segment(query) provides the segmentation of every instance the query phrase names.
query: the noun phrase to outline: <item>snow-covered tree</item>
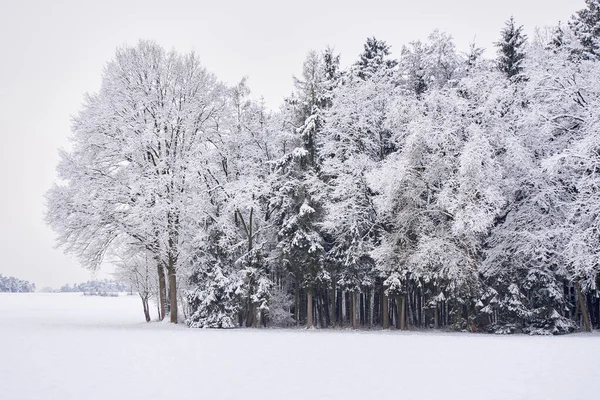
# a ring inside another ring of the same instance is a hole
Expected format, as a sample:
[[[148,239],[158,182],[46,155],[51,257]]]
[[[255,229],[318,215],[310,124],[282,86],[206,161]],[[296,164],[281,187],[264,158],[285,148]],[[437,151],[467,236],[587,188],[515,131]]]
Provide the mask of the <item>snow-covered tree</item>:
[[[222,328],[301,324],[323,327],[351,322],[352,326],[443,327],[507,333],[556,334],[600,326],[597,165],[600,142],[597,110],[600,106],[598,47],[598,1],[589,0],[567,25],[538,29],[530,43],[512,17],[501,32],[497,60],[485,59],[483,50],[473,45],[466,54],[457,52],[451,35],[435,30],[426,40],[409,42],[395,61],[386,42],[369,37],[358,60],[344,70],[332,49],[308,53],[292,92],[279,110],[269,112],[262,101],[253,100],[246,78],[228,88],[200,66],[195,56],[169,53],[149,41],[121,49],[105,70],[101,91],[89,97],[73,125],[73,149],[61,152],[60,181],[49,193],[47,219],[59,235],[59,243],[91,269],[115,256],[124,275],[156,281],[160,317],[166,315],[170,303],[172,321],[177,321],[178,297],[188,326]],[[151,288],[129,278],[140,293],[147,314]]]
[[[360,79],[349,79],[334,92],[334,101],[332,106],[326,113],[326,122],[323,129],[323,176],[329,189],[329,197],[326,204],[326,215],[323,225],[332,242],[328,257],[330,261],[333,283],[352,295],[351,305],[354,310],[360,294],[373,291],[375,282],[374,262],[370,254],[379,232],[377,217],[372,201],[374,193],[367,184],[367,176],[377,164],[395,150],[391,139],[392,133],[388,121],[392,99],[396,92],[395,85],[388,71],[383,70],[373,74],[366,80]],[[372,307],[368,319],[372,321]],[[350,311],[353,317],[358,313]],[[351,321],[356,326],[354,317]]]
[[[213,154],[212,138],[219,135],[221,114],[223,107],[223,87],[200,64],[196,56],[167,53],[153,42],[140,42],[137,46],[121,48],[105,70],[100,91],[87,97],[85,105],[73,124],[72,150],[61,152],[59,175],[62,181],[48,193],[47,221],[58,234],[58,241],[66,250],[78,256],[82,264],[94,269],[101,263],[107,250],[126,241],[133,241],[156,257],[160,290],[161,316],[165,313],[166,296],[164,270],[168,275],[171,322],[177,322],[177,276],[179,267],[187,256],[181,252],[183,244],[197,231],[197,211],[206,200],[198,175]]]
[[[583,57],[597,60],[600,56],[600,2],[597,0],[585,0],[586,8],[580,10],[574,14],[569,22],[569,27],[571,28],[583,49]]]
[[[497,48],[498,57],[497,61],[499,70],[506,74],[508,78],[518,77],[523,71],[523,63],[525,56],[525,46],[527,39],[527,35],[523,33],[523,26],[517,26],[513,16],[505,23],[505,27],[501,31],[501,36],[499,41],[495,44]]]
[[[20,293],[35,292],[35,284],[31,283],[27,281],[18,279],[13,277],[8,277],[0,275],[0,292],[16,293]]]
[[[144,315],[147,322],[151,321],[149,302],[151,299],[155,299],[158,292],[158,285],[156,271],[157,267],[154,265],[156,261],[152,254],[142,251],[127,255],[123,254],[121,258],[116,264],[116,270],[114,274],[117,279],[129,285],[131,289],[136,291],[142,302]]]
[[[500,213],[506,200],[503,188],[503,155],[512,144],[500,117],[508,94],[500,75],[492,70],[483,69],[462,80],[455,88],[431,89],[421,100],[408,98],[396,104],[399,110],[395,113],[399,151],[388,158],[371,178],[372,186],[380,193],[377,203],[386,231],[381,243],[373,253],[387,279],[385,284],[390,294],[405,296],[417,293],[428,302],[437,326],[439,314],[448,305],[459,323],[464,309],[473,309],[481,289],[479,278],[480,254],[484,240]],[[413,323],[422,320],[424,316],[412,315]]]
[[[211,225],[206,236],[202,242],[196,244],[202,249],[192,260],[194,268],[189,280],[193,287],[188,293],[187,301],[192,314],[187,319],[188,326],[203,328],[232,328],[237,326],[238,313],[240,312],[240,301],[243,283],[240,274],[235,270],[233,256],[228,252],[227,239],[217,225]]]
[[[442,87],[458,78],[462,66],[464,62],[462,58],[456,51],[452,36],[446,33],[435,30],[428,38],[428,42],[426,54],[424,60],[427,70],[427,75],[428,87]],[[476,51],[473,53],[474,57],[477,53]]]
[[[405,88],[413,93],[417,96],[421,96],[428,88],[427,66],[426,65],[427,49],[426,44],[421,41],[414,41],[402,47],[402,49],[399,67],[399,72]]]
[[[356,69],[356,75],[360,78],[365,80],[376,74],[380,74],[384,72],[390,74],[394,70],[398,63],[398,61],[390,58],[391,48],[385,41],[376,39],[375,37],[369,37],[364,44],[364,49],[355,65]]]

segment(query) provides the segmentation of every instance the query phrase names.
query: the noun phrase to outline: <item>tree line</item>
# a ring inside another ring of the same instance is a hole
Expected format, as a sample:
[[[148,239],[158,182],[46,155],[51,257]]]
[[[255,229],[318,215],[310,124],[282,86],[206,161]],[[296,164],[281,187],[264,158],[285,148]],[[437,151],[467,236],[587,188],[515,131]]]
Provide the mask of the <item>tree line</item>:
[[[22,293],[35,292],[36,288],[34,283],[31,283],[25,280],[18,279],[13,277],[4,276],[0,274],[0,292],[17,293]]]
[[[90,280],[86,282],[70,284],[66,284],[60,287],[61,288],[57,291],[62,293],[77,292],[83,292],[92,294],[114,292],[127,292],[131,290],[131,287],[124,283],[108,279],[103,279],[101,280]]]
[[[405,44],[395,59],[387,42],[369,37],[358,60],[343,70],[335,50],[309,51],[292,93],[275,112],[251,98],[245,78],[232,87],[222,83],[201,65],[196,55],[167,52],[152,41],[140,41],[137,46],[120,48],[105,69],[100,91],[88,96],[72,127],[72,150],[62,151],[58,171],[61,181],[48,192],[47,222],[56,230],[59,244],[93,270],[105,259],[115,260],[121,272],[148,295],[142,299],[147,320],[147,299],[156,296],[161,320],[169,314],[171,323],[185,320],[189,326],[222,328],[279,325],[375,327],[406,329],[429,327],[491,332],[564,333],[599,326],[598,271],[600,206],[598,193],[600,77],[600,2],[587,0],[584,8],[571,17],[568,24],[538,30],[531,40],[512,17],[499,34],[496,59],[488,59],[474,43],[465,54],[458,51],[450,35],[436,30],[425,40]]]

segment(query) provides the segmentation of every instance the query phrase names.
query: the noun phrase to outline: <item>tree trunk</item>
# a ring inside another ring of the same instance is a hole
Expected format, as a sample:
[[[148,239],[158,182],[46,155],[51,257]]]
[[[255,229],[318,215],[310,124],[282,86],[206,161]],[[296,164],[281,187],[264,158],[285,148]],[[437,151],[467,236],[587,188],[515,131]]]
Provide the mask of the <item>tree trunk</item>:
[[[396,328],[400,330],[401,329],[400,324],[401,326],[401,306],[402,308],[401,300],[401,296],[399,295],[397,296],[396,297],[396,303],[397,305],[396,310],[397,314],[396,319]]]
[[[572,317],[573,320],[578,323],[581,322],[577,319],[579,318],[578,313],[579,315],[579,309],[580,303],[578,294],[579,294],[577,289],[575,287],[575,290],[572,297],[573,297],[573,301],[575,302],[575,308],[574,313]]]
[[[307,293],[307,328],[312,328],[313,326],[313,295],[312,290],[308,290]]]
[[[246,327],[254,327],[255,325],[255,314],[256,314],[254,305],[252,303],[250,298],[249,296],[246,300],[247,305],[246,309],[247,313],[246,318]]]
[[[413,292],[409,290],[407,298],[406,311],[408,312],[408,316],[407,320],[408,322],[408,326],[415,326],[415,314],[413,308]]]
[[[319,293],[318,307],[320,328],[325,328],[327,324],[327,315],[328,309],[326,301],[327,299],[327,291],[325,290],[320,290]]]
[[[169,287],[170,311],[170,323],[178,323],[178,309],[177,288],[176,273],[175,268],[173,264],[171,264],[168,269]]]
[[[373,327],[374,323],[374,317],[375,307],[374,302],[375,304],[375,287],[370,288],[369,313],[369,323],[370,327]]]
[[[576,286],[580,307],[585,331],[590,332],[591,332],[591,327],[588,310],[586,302],[579,283],[578,282]]]
[[[389,304],[388,297],[385,293],[385,288],[383,288],[382,291],[382,321],[383,329],[389,329]]]
[[[364,314],[365,308],[365,304],[364,300],[365,300],[364,294],[359,292],[358,295],[358,311],[359,309],[358,316],[358,321],[359,325],[364,325],[365,321],[365,312]]]
[[[399,296],[399,305],[400,303],[399,310],[399,329],[401,330],[405,330],[405,324],[406,320],[405,311],[406,307],[405,302],[405,296]]]
[[[423,327],[425,323],[425,313],[423,289],[422,287],[420,290],[419,288],[419,327]]]
[[[295,315],[296,323],[297,327],[299,325],[300,315],[300,288],[298,279],[296,278],[295,302]]]
[[[163,320],[166,314],[166,305],[167,301],[166,294],[166,284],[163,266],[159,263],[157,263],[157,268],[159,287],[159,320]]]
[[[336,297],[335,280],[333,280],[332,283],[331,293],[330,306],[330,326],[334,326],[336,322]]]
[[[342,291],[341,302],[341,316],[340,325],[342,325],[343,326],[346,321],[346,292],[344,291]]]
[[[470,318],[470,304],[467,302],[465,306],[466,319],[467,323],[467,329],[471,332],[475,331],[474,330],[474,328],[471,323]]]
[[[141,297],[146,322],[150,322],[151,320],[149,309],[148,298]]]
[[[357,298],[356,291],[352,291],[351,298],[351,316],[352,326],[355,330],[357,327]]]

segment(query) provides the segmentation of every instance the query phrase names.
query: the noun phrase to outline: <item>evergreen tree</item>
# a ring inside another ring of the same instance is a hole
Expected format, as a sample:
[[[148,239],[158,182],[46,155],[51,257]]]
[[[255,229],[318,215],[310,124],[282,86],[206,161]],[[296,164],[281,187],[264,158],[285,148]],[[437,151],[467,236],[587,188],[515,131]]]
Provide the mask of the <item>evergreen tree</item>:
[[[326,65],[321,55],[315,51],[310,51],[303,64],[302,79],[294,78],[296,91],[295,96],[298,106],[292,114],[292,121],[295,121],[295,126],[298,126],[297,131],[302,139],[304,148],[308,151],[310,167],[314,168],[318,167],[317,153],[318,151],[317,136],[322,124],[322,118],[321,107],[325,105],[326,100],[324,94],[328,78],[325,73],[334,74],[333,68],[333,64]],[[330,59],[330,63],[335,60]]]
[[[469,50],[466,56],[466,68],[467,72],[472,71],[481,59],[484,52],[483,48],[477,46],[475,42],[472,42],[469,46]]]
[[[327,109],[331,107],[333,102],[333,91],[339,83],[341,78],[340,63],[340,54],[334,54],[332,47],[327,47],[322,55],[324,66],[324,90],[320,106],[323,109]]]
[[[600,0],[585,0],[587,7],[579,11],[578,10],[569,23],[569,26],[572,30],[583,48],[584,58],[598,59],[600,56]]]
[[[212,226],[202,246],[203,251],[198,253],[191,261],[195,267],[189,278],[191,284],[194,289],[187,294],[187,303],[192,312],[186,321],[190,327],[207,328],[232,328],[236,326],[236,321],[240,307],[240,301],[243,283],[241,278],[234,269],[231,253],[224,248],[223,233],[217,226]]]
[[[277,235],[278,241],[279,260],[293,278],[294,282],[295,304],[295,313],[296,323],[300,323],[301,292],[306,293],[307,301],[306,323],[309,328],[313,325],[312,311],[312,298],[319,285],[326,282],[327,278],[324,274],[323,241],[319,226],[322,217],[321,196],[322,192],[319,188],[318,181],[314,171],[310,166],[309,153],[304,147],[298,147],[290,154],[285,156],[277,162],[276,172],[277,178],[273,185],[273,193],[270,206],[274,211],[274,224],[279,227]]]
[[[527,40],[527,35],[523,33],[523,26],[517,26],[513,16],[505,23],[505,27],[502,29],[500,41],[495,44],[497,48],[498,57],[497,61],[499,70],[506,74],[509,79],[520,75],[523,71],[523,61],[525,58],[525,51],[524,47]]]
[[[564,30],[560,24],[559,22],[559,25],[555,28],[550,42],[548,46],[549,49],[556,52],[558,49],[562,48],[565,44],[565,35]]]
[[[319,152],[323,119],[322,107],[327,107],[327,88],[337,76],[337,59],[329,50],[322,55],[312,50],[304,61],[302,79],[295,78],[295,93],[287,100],[286,119],[287,125],[292,131],[293,150],[274,163],[275,178],[273,182],[270,208],[274,210],[274,223],[279,228],[277,233],[279,257],[281,262],[294,278],[296,300],[295,309],[296,324],[300,319],[301,292],[306,294],[306,319],[308,328],[313,325],[313,296],[318,289],[327,283],[329,279],[324,273],[323,237],[319,226],[323,217],[322,207],[323,199],[322,183],[319,176],[320,164]]]
[[[391,46],[384,41],[372,37],[367,39],[366,43],[364,45],[364,49],[355,65],[357,68],[357,75],[362,79],[367,79],[373,75],[383,70],[391,72],[398,64],[397,60],[389,58]]]

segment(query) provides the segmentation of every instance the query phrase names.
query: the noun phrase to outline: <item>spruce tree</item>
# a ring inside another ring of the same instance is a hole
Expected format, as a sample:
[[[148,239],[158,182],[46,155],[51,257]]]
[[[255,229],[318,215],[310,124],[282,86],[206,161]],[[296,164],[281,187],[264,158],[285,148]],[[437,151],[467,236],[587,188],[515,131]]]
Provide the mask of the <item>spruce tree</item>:
[[[333,48],[327,47],[322,54],[324,74],[325,81],[323,83],[324,90],[319,103],[320,109],[327,109],[331,108],[333,100],[333,91],[337,86],[340,81],[341,76],[340,65],[340,54],[334,54]]]
[[[355,64],[358,69],[358,76],[362,79],[366,80],[374,74],[384,70],[391,70],[397,66],[398,62],[397,60],[389,58],[391,46],[384,41],[372,37],[367,39],[366,43],[364,45],[364,51],[359,56],[359,61]]]
[[[189,283],[194,288],[187,293],[187,302],[191,315],[187,318],[187,322],[190,327],[205,328],[232,328],[236,326],[236,321],[240,308],[240,290],[243,285],[242,279],[235,271],[233,258],[231,252],[222,245],[224,235],[217,225],[212,225],[207,228],[208,232],[201,245],[202,251],[199,251],[192,259],[190,263],[194,266],[189,277]]]
[[[555,53],[565,45],[565,34],[563,29],[560,23],[554,28],[551,39],[547,46],[547,49]]]
[[[469,50],[466,56],[466,60],[465,62],[467,71],[471,71],[477,64],[481,59],[484,52],[484,49],[476,45],[473,41],[469,46]]]
[[[499,70],[506,74],[510,79],[522,73],[523,70],[522,63],[525,57],[524,45],[525,45],[527,39],[527,35],[523,33],[523,26],[517,26],[513,17],[511,17],[506,23],[501,32],[501,40],[495,44],[498,49],[498,57],[497,61]]]
[[[296,324],[302,319],[300,311],[303,295],[306,295],[306,327],[313,327],[313,296],[322,288],[328,286],[328,278],[324,271],[323,239],[320,226],[323,216],[322,206],[323,196],[322,183],[320,179],[319,137],[323,122],[322,108],[326,108],[331,99],[326,95],[337,77],[338,58],[327,50],[323,55],[311,50],[305,60],[301,79],[295,78],[295,91],[291,98],[286,99],[285,121],[292,131],[290,143],[293,147],[292,151],[273,163],[275,178],[273,183],[270,207],[273,211],[273,223],[279,227],[277,237],[281,263],[294,278]]]
[[[583,48],[584,58],[598,59],[600,56],[600,0],[585,0],[587,7],[579,11],[574,15],[569,23],[569,26],[572,30]]]

